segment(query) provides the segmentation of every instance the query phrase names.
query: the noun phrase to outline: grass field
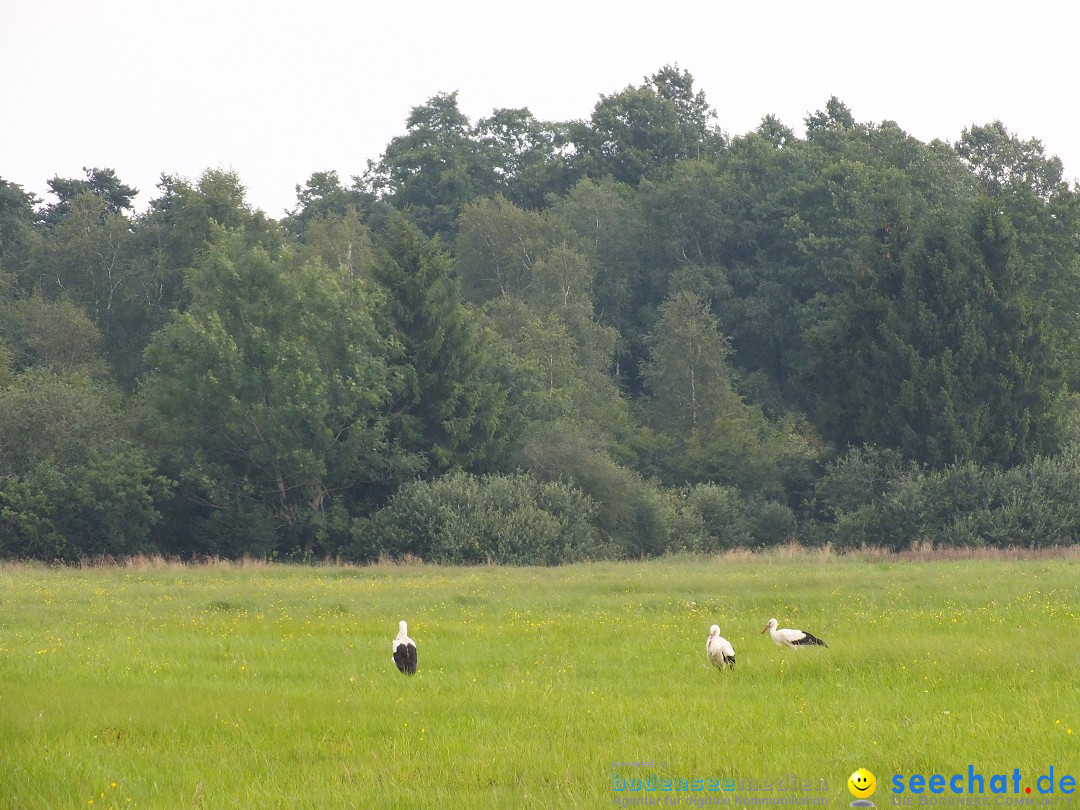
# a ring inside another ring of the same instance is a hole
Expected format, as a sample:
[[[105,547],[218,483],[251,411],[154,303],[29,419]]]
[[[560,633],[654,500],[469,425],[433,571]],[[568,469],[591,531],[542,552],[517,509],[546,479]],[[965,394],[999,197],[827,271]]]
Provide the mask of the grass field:
[[[741,795],[780,796],[783,777],[811,780],[829,806],[847,807],[846,777],[861,766],[877,774],[877,807],[889,806],[892,774],[1023,773],[1026,784],[1051,768],[1080,778],[1080,559],[925,561],[784,554],[522,569],[409,566],[339,567],[145,565],[68,569],[16,565],[0,566],[0,808],[237,807],[595,807],[649,795],[690,805],[719,794],[614,792],[618,779],[738,780]],[[759,632],[771,616],[824,637],[829,649],[783,651]],[[403,617],[419,647],[420,672],[412,680],[396,672],[389,645]],[[712,623],[736,646],[737,668],[724,674],[707,665],[703,646]]]

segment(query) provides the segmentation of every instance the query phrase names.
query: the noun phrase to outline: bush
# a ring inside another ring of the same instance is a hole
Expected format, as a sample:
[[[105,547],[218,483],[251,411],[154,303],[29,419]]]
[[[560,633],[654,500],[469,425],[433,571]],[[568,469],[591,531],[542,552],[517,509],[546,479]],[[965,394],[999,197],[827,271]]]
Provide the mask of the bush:
[[[372,561],[381,557],[402,558],[410,554],[429,562],[452,563],[554,564],[596,557],[600,550],[591,521],[596,508],[580,491],[559,482],[539,483],[525,474],[479,477],[457,472],[437,479],[407,484],[382,508],[369,517],[354,521],[351,533],[352,542],[343,555],[357,561]]]
[[[853,508],[830,504],[835,520],[832,526],[833,545],[840,550],[870,545],[902,551],[925,541],[941,547],[1041,547],[1074,543],[1080,535],[1080,451],[1071,447],[1056,457],[1034,459],[1031,463],[1002,471],[965,462],[934,471],[908,469],[890,481],[878,497],[853,504]]]
[[[685,509],[700,521],[702,537],[697,549],[709,553],[736,548],[755,548],[778,545],[788,541],[795,535],[796,519],[794,512],[785,504],[762,498],[746,498],[737,488],[713,484],[700,484],[685,492]]]
[[[786,505],[775,501],[759,499],[752,502],[749,517],[752,542],[755,547],[762,547],[780,545],[793,539],[796,531],[796,519],[793,511]]]
[[[173,483],[157,475],[152,460],[128,435],[117,391],[81,378],[66,379],[39,368],[22,373],[0,390],[0,530],[0,557],[22,557],[69,561],[101,555],[121,556],[152,551],[151,532],[162,522],[159,507],[170,499]]]
[[[162,520],[155,504],[168,498],[172,483],[156,475],[141,451],[129,445],[116,447],[107,455],[94,454],[86,463],[61,467],[51,464],[40,464],[20,476],[10,475],[0,478],[0,557],[69,561],[104,555],[121,556],[154,551],[149,534]]]
[[[526,441],[522,456],[523,461],[536,477],[545,481],[567,481],[588,497],[595,508],[593,521],[606,556],[625,558],[657,555],[666,552],[675,527],[672,519],[678,510],[677,500],[667,499],[659,488],[644,479],[638,472],[615,463],[602,443],[579,427],[565,422],[540,431]]]
[[[837,514],[856,511],[866,505],[880,503],[892,489],[896,482],[912,470],[898,451],[867,446],[852,448],[829,464],[821,478],[815,484],[815,500],[818,512],[827,517],[833,517]]]
[[[752,543],[752,524],[749,505],[736,488],[712,484],[700,484],[690,489],[686,495],[686,506],[688,511],[698,516],[701,521],[703,533],[699,550],[711,553],[739,547],[749,547]]]

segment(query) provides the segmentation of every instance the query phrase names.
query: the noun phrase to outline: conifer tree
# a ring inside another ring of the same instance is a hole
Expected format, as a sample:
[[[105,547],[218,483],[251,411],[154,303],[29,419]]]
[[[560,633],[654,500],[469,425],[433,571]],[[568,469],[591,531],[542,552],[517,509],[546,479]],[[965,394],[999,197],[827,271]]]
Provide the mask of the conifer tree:
[[[406,450],[425,454],[431,475],[452,468],[483,467],[496,456],[506,395],[487,368],[488,338],[463,303],[457,280],[452,276],[449,256],[440,247],[438,237],[429,240],[401,214],[390,221],[375,266],[375,277],[387,293],[385,328],[400,347],[392,409],[392,435]]]

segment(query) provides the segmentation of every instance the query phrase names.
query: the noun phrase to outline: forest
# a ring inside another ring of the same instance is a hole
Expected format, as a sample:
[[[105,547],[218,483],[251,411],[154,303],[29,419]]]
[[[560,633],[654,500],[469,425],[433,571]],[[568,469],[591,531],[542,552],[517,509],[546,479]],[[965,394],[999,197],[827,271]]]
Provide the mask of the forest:
[[[1038,140],[1020,140],[1001,121],[971,125],[955,143],[918,141],[893,122],[863,123],[836,97],[806,118],[803,137],[770,115],[751,133],[730,135],[688,71],[669,66],[597,101],[588,121],[542,122],[525,109],[499,109],[474,122],[461,112],[456,93],[439,94],[411,110],[402,132],[356,177],[318,171],[297,187],[296,208],[277,221],[247,203],[242,177],[217,168],[192,178],[163,174],[145,211],[134,210],[136,191],[107,167],[49,180],[48,201],[0,178],[0,557],[68,562],[139,554],[314,560],[537,564],[800,544],[835,548],[937,546],[1047,547],[1074,543],[1080,532],[1080,192]]]

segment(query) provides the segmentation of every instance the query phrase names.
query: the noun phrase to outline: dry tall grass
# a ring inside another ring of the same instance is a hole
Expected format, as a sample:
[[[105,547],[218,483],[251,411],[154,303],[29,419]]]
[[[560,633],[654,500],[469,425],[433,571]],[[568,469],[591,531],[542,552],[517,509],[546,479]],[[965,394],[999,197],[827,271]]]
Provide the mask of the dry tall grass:
[[[979,560],[1017,561],[1026,560],[1080,560],[1080,544],[1042,548],[940,547],[927,541],[907,550],[897,552],[883,547],[870,546],[844,551],[836,551],[831,546],[807,547],[793,541],[783,546],[759,550],[744,548],[731,549],[709,557],[726,563],[749,561],[840,561],[848,559],[870,562],[925,562]],[[195,567],[211,567],[250,569],[278,565],[293,565],[252,556],[230,559],[214,555],[184,559],[177,555],[139,554],[123,557],[105,555],[83,559],[74,564],[48,563],[30,560],[2,561],[0,565],[8,569],[57,567],[87,569],[108,569],[121,568],[133,571],[178,570]],[[381,559],[377,562],[362,566],[336,557],[315,561],[314,566],[396,568],[423,565],[423,560],[413,555],[400,559]],[[677,555],[681,558],[695,555]]]

